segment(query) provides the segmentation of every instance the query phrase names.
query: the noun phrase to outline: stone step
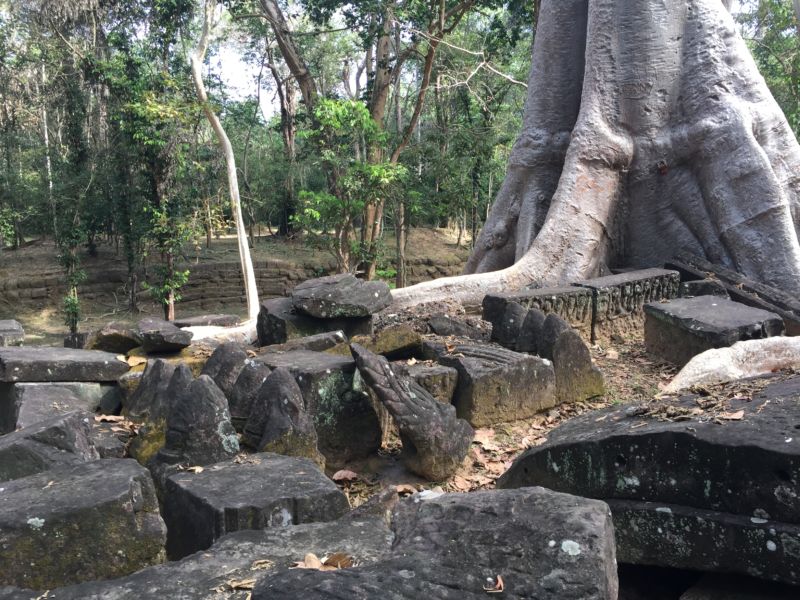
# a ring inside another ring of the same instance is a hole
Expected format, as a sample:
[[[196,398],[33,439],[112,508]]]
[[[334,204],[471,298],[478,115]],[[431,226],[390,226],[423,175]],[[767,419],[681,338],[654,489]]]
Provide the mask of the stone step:
[[[80,350],[50,347],[9,347],[0,349],[0,382],[113,382],[130,369],[127,362],[114,354],[95,350]]]

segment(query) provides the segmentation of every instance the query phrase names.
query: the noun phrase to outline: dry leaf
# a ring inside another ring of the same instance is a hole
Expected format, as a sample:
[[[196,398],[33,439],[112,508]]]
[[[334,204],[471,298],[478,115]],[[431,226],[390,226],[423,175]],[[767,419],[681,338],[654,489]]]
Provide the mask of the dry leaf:
[[[452,480],[451,484],[456,490],[463,491],[470,491],[471,486],[468,480],[461,476],[455,475]]]
[[[107,415],[96,415],[94,418],[95,422],[103,422],[116,423],[125,421],[127,419],[123,416]]]
[[[332,480],[336,482],[345,482],[356,481],[359,479],[359,475],[352,471],[348,470],[339,470],[332,476]]]
[[[200,466],[191,466],[184,469],[183,470],[185,471],[197,474],[201,473],[204,471],[204,467]]]
[[[124,362],[127,362],[130,367],[135,367],[147,363],[147,359],[144,357],[135,356],[131,356],[126,359],[123,358]]]
[[[340,569],[352,567],[354,563],[353,558],[345,553],[337,552],[326,558],[323,562],[323,566],[333,567],[336,569]]]
[[[483,589],[488,593],[502,593],[504,590],[504,582],[501,576],[497,575],[494,583],[484,587]]]
[[[407,365],[411,366],[416,365],[418,361],[414,358],[413,357],[409,359],[408,358]]]
[[[396,486],[396,490],[398,494],[403,495],[413,494],[418,491],[416,487],[412,485],[408,484],[401,484]]]
[[[315,554],[311,553],[307,553],[305,556],[303,561],[299,561],[294,563],[291,568],[311,569],[315,569],[319,570],[322,566],[322,562]]]
[[[255,586],[256,580],[255,578],[248,578],[250,579],[238,580],[232,580],[227,583],[231,589],[237,590],[253,590]]]
[[[725,412],[718,414],[718,418],[725,420],[742,420],[744,416],[744,410],[740,410],[732,413]]]
[[[257,560],[253,562],[251,566],[251,570],[257,570],[268,569],[274,566],[274,562],[268,559],[260,559],[262,560]]]

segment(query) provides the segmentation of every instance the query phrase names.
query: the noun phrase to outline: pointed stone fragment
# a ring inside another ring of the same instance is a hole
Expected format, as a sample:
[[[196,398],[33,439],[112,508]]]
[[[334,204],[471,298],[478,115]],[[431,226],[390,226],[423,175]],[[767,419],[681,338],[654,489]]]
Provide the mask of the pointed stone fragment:
[[[254,403],[260,389],[271,372],[270,368],[262,362],[246,359],[243,367],[238,376],[229,396],[229,408],[233,425],[237,431],[242,432],[250,414]]]
[[[216,348],[202,370],[201,374],[209,376],[223,393],[226,398],[230,398],[231,393],[239,374],[242,369],[247,358],[247,354],[239,344],[233,343],[225,343]]]

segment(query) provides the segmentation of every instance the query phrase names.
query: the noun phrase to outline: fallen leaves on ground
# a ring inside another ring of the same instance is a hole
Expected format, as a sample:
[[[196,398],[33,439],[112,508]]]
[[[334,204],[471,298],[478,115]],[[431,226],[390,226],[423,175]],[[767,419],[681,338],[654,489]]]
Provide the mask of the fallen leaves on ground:
[[[336,552],[327,557],[320,559],[315,553],[307,553],[302,561],[295,562],[290,568],[307,569],[311,569],[323,571],[333,571],[350,567],[355,566],[355,562],[352,556],[342,552]]]
[[[349,470],[344,469],[337,471],[332,477],[333,482],[349,482],[356,481],[360,478],[358,474]]]

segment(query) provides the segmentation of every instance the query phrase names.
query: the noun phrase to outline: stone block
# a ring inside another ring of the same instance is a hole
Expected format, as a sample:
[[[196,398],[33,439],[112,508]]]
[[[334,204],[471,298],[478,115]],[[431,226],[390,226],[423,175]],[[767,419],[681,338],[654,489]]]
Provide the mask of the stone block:
[[[666,300],[678,297],[680,286],[680,276],[678,272],[664,269],[644,269],[579,282],[572,284],[592,291],[593,317],[591,341],[606,340],[616,335],[624,336],[641,329],[644,318],[644,305],[651,302]]]
[[[276,298],[262,302],[257,322],[258,340],[260,346],[267,346],[277,344],[283,344],[291,340],[327,332],[341,330],[347,336],[372,334],[372,317],[321,319],[298,313],[293,307],[291,298]]]
[[[507,303],[502,317],[498,323],[493,324],[491,340],[510,350],[517,350],[517,347],[523,325],[527,315],[528,310],[518,303],[513,301]]]
[[[312,462],[306,459],[262,453],[253,455],[240,462],[229,461],[206,467],[201,473],[183,472],[172,475],[166,481],[164,503],[164,516],[168,530],[167,550],[170,558],[180,558],[197,551],[209,548],[215,540],[225,534],[245,529],[262,529],[338,519],[349,510],[348,498]]]
[[[138,329],[142,339],[142,347],[145,353],[172,353],[179,352],[190,345],[192,340],[192,333],[178,328],[172,323],[161,319],[153,318],[146,318],[139,321],[138,325]]]
[[[479,341],[488,341],[491,334],[491,329],[486,322],[481,321],[476,325],[471,324],[459,319],[442,314],[432,316],[428,320],[428,326],[433,333],[440,336],[455,336],[467,338]],[[483,325],[486,327],[480,327],[477,325]]]
[[[124,323],[112,322],[89,335],[83,347],[90,349],[100,350],[120,354],[124,354],[137,347],[142,345],[142,338],[138,330]]]
[[[453,400],[458,416],[477,428],[489,426],[499,423],[528,418],[541,411],[553,407],[556,403],[555,378],[553,367],[549,361],[492,345],[456,342],[452,344],[428,339],[425,343],[427,350],[437,356],[439,364],[454,368],[458,371],[458,382]]]
[[[240,321],[239,317],[235,315],[221,314],[208,314],[190,317],[178,318],[173,321],[176,327],[182,328],[187,327],[213,326],[224,327],[230,327],[238,325]]]
[[[21,324],[15,320],[0,320],[0,346],[4,347],[11,346],[19,346],[23,344],[25,335],[24,330]]]
[[[48,589],[73,583],[126,575],[151,564],[163,562],[166,529],[160,516],[154,487],[148,471],[131,459],[104,459],[53,470],[4,483],[0,503],[0,584],[42,589]]]
[[[605,391],[605,384],[602,372],[593,364],[590,351],[585,343],[578,333],[570,329],[559,334],[554,346],[553,355],[557,397],[558,403],[572,403],[603,395]]]
[[[699,296],[692,298],[684,298],[661,303],[651,303],[645,306],[645,342],[648,352],[682,367],[694,356],[706,350],[731,346],[738,341],[767,338],[784,333],[784,324],[779,315],[714,296]]]
[[[330,466],[337,466],[356,458],[363,458],[378,450],[381,438],[381,428],[379,420],[369,399],[354,389],[353,382],[355,364],[352,358],[325,353],[305,351],[294,351],[285,353],[263,353],[258,359],[274,370],[280,367],[288,369],[295,378],[302,392],[306,409],[312,418],[317,432],[319,449]]]
[[[357,335],[352,337],[350,342],[359,344],[372,352],[383,355],[390,359],[410,358],[419,355],[422,341],[421,335],[407,325],[401,324],[387,327],[371,335]],[[327,352],[344,356],[350,356],[349,344],[341,344]]]
[[[346,273],[308,280],[297,285],[293,290],[291,295],[293,306],[299,311],[310,316],[323,319],[368,317],[391,305],[392,297],[388,285],[382,281],[368,281],[356,278],[353,274]]]
[[[724,286],[719,281],[712,279],[702,279],[682,282],[680,288],[680,297],[711,296],[716,296],[729,299],[731,298]]]
[[[93,350],[78,350],[50,347],[9,347],[0,349],[0,382],[114,382],[130,369],[127,362],[118,358],[115,354]]]
[[[454,368],[436,364],[431,365],[423,363],[417,363],[410,366],[404,362],[396,363],[398,371],[405,374],[415,381],[423,388],[429,392],[436,400],[448,404],[452,403],[458,380],[458,371]]]

